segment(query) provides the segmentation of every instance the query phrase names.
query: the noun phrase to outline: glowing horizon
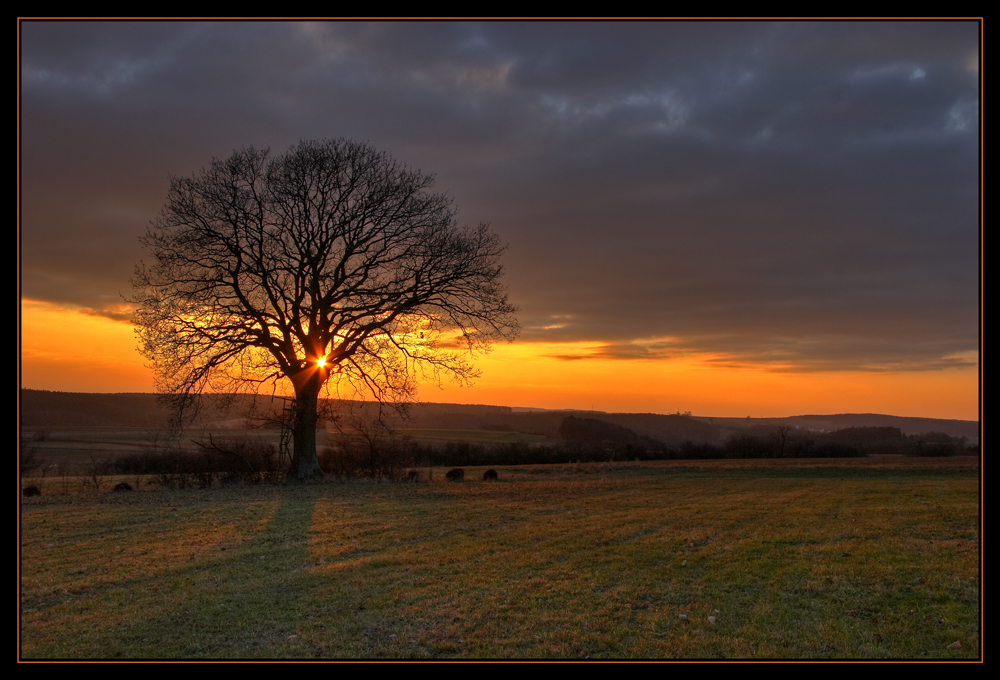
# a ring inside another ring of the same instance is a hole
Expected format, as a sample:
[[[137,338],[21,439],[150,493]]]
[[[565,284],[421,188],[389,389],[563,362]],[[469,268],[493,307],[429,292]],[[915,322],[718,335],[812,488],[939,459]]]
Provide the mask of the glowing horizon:
[[[473,360],[481,374],[472,387],[423,382],[417,395],[420,401],[617,412],[673,413],[678,411],[717,417],[780,417],[805,414],[862,413],[969,420],[979,419],[978,366],[902,371],[870,371],[778,372],[763,366],[732,367],[732,359],[719,354],[689,352],[677,358],[635,359],[593,358],[571,361],[554,357],[598,355],[602,342],[517,342],[495,346],[490,354]],[[131,323],[102,316],[86,310],[23,298],[21,302],[21,387],[72,392],[154,392],[152,374],[138,353]],[[65,337],[73,337],[73,352],[65,348]],[[63,331],[53,335],[53,327]]]

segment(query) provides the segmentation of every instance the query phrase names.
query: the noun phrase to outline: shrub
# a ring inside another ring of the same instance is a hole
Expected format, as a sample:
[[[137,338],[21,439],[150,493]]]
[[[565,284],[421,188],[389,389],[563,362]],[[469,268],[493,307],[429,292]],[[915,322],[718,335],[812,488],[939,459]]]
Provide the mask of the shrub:
[[[363,478],[394,481],[404,478],[404,472],[414,461],[413,450],[408,442],[394,438],[386,438],[376,441],[357,436],[342,435],[336,439],[334,446],[322,448],[318,453],[319,464],[324,473],[340,479]]]
[[[766,458],[773,457],[777,454],[777,449],[771,441],[767,441],[748,435],[737,435],[727,440],[724,446],[727,458]]]
[[[147,475],[155,477],[159,485],[168,488],[185,488],[189,487],[210,488],[218,477],[222,482],[241,482],[254,484],[264,482],[276,482],[282,479],[284,471],[280,469],[276,448],[257,437],[236,436],[219,438],[210,437],[208,442],[199,442],[200,450],[187,450],[174,446],[140,454],[128,454],[117,457],[110,466],[116,474],[134,475],[138,480]]]
[[[27,443],[23,435],[19,441],[19,448],[20,452],[19,461],[19,471],[22,478],[29,475],[39,469],[42,465],[42,461],[39,455],[38,447]]]
[[[224,482],[241,482],[254,484],[262,482],[277,482],[282,479],[284,471],[279,468],[277,447],[263,441],[260,437],[240,435],[214,440],[211,436],[208,443],[199,443],[207,452],[209,459],[205,467],[208,474],[208,485],[211,485],[211,472],[219,472]]]
[[[450,481],[460,481],[464,480],[464,470],[460,468],[453,468],[446,473],[446,479]]]
[[[351,446],[338,445],[321,448],[317,453],[318,462],[324,474],[339,479],[349,479],[360,475],[361,461],[360,451]]]
[[[961,455],[967,451],[965,445],[968,440],[964,437],[952,437],[944,433],[934,432],[929,432],[918,435],[911,436],[910,455],[925,457],[943,457]]]
[[[959,455],[960,451],[952,444],[937,442],[918,442],[912,451],[911,455],[919,457],[946,457]]]
[[[719,459],[726,457],[726,452],[718,447],[705,443],[695,443],[688,441],[681,445],[679,450],[673,452],[670,458],[690,460]]]
[[[866,453],[857,447],[836,443],[819,443],[809,450],[809,457],[818,458],[834,458],[857,457],[865,457]]]

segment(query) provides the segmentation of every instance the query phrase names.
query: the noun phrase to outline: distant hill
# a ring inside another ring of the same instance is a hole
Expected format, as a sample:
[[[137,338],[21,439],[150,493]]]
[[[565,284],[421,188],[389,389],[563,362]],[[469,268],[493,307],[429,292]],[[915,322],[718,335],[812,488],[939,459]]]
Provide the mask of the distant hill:
[[[155,394],[143,393],[75,393],[27,389],[21,388],[20,393],[19,417],[20,427],[41,428],[93,427],[160,429],[167,426],[171,411],[159,403]],[[201,422],[219,421],[228,418],[239,419],[246,409],[235,408],[221,409],[214,398],[208,398],[200,418]],[[259,403],[266,403],[267,399],[261,396]]]
[[[84,393],[52,392],[42,390],[20,389],[19,421],[21,427],[133,427],[155,429],[167,426],[168,411],[157,403],[156,395],[141,393],[100,394]]]
[[[749,427],[756,427],[786,425],[799,429],[829,432],[854,427],[895,427],[900,429],[902,433],[908,435],[932,432],[941,432],[954,437],[964,437],[978,442],[979,434],[979,421],[971,421],[897,416],[878,414],[835,414],[833,415],[803,415],[784,418],[698,418],[729,429],[743,429]]]
[[[811,423],[810,427],[827,422],[827,430],[838,430],[850,427],[897,427],[906,435],[933,432],[941,432],[954,437],[964,437],[979,440],[979,421],[971,421],[908,417],[874,414],[837,414],[835,415],[813,415],[797,416],[787,419],[801,426]]]
[[[740,418],[706,417],[672,414],[609,413],[572,410],[529,410],[504,406],[419,403],[410,406],[406,428],[418,429],[511,431],[560,438],[560,427],[568,416],[602,421],[673,446],[686,442],[720,445],[732,434],[751,429],[758,431],[785,425],[802,430],[831,431],[860,427],[894,427],[905,435],[938,432],[979,442],[979,422],[971,421],[904,417],[874,414],[805,415],[785,418]],[[166,425],[170,413],[156,401],[156,395],[140,393],[103,394],[57,392],[21,389],[20,424],[24,427],[130,427],[156,429]],[[241,414],[235,408],[230,414],[209,408],[205,419],[239,418]],[[268,397],[260,397],[258,403],[272,404]]]

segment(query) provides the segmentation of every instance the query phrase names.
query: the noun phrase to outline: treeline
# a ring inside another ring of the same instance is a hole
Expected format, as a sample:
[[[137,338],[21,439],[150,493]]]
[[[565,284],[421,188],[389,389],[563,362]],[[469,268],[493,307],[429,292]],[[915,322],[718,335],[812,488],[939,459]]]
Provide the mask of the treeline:
[[[562,439],[590,448],[600,448],[606,451],[648,449],[656,458],[765,458],[856,457],[873,455],[948,456],[966,454],[966,437],[953,437],[940,432],[906,436],[898,427],[851,427],[831,432],[804,431],[787,426],[757,426],[731,435],[720,445],[687,442],[678,446],[671,446],[618,425],[600,420],[569,417],[563,421],[560,431]]]
[[[216,484],[235,483],[253,484],[283,481],[288,462],[282,460],[276,447],[255,436],[238,435],[229,437],[212,438],[200,443],[195,450],[169,444],[147,452],[125,454],[101,461],[94,460],[88,474],[134,476],[139,486],[143,479],[153,479],[163,488],[208,488]]]
[[[775,458],[821,458],[862,457],[872,455],[944,456],[971,454],[964,437],[953,437],[940,433],[907,436],[895,427],[867,427],[849,428],[829,433],[802,432],[788,427],[760,428],[731,436],[722,445],[688,442],[678,445],[671,445],[610,422],[570,416],[564,419],[559,431],[562,442],[556,445],[530,445],[519,443],[488,445],[454,442],[441,446],[412,446],[415,463],[434,466],[479,465],[485,466],[630,460],[681,460]]]
[[[757,428],[729,437],[722,445],[688,442],[676,447],[611,422],[567,416],[559,427],[560,444],[542,445],[521,443],[485,444],[452,441],[441,445],[424,444],[384,431],[367,430],[340,436],[317,453],[325,475],[338,479],[361,478],[395,480],[409,478],[408,471],[416,467],[502,466],[627,461],[779,458],[844,458],[891,454],[914,456],[949,456],[975,453],[977,449],[966,449],[966,438],[939,433],[906,436],[896,427],[853,427],[829,433],[804,432],[787,427]],[[258,437],[239,435],[202,441],[196,450],[167,447],[144,453],[123,455],[103,461],[91,474],[112,474],[154,479],[159,485],[173,488],[202,487],[229,482],[254,483],[282,481],[288,461],[282,459],[275,447]]]

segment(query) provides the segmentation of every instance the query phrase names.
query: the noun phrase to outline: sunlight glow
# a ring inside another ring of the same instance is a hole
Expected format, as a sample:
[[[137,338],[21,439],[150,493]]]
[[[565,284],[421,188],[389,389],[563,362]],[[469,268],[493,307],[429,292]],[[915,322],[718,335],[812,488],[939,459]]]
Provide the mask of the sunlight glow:
[[[691,411],[699,415],[726,417],[775,417],[813,413],[870,413],[975,420],[979,412],[978,366],[937,370],[882,372],[776,372],[744,364],[734,368],[725,357],[680,353],[669,358],[619,359],[601,357],[602,343],[518,343],[496,345],[490,354],[472,359],[481,376],[471,388],[424,380],[417,396],[422,401],[622,412],[668,413]],[[21,385],[26,388],[86,392],[153,392],[152,376],[138,353],[131,324],[75,308],[31,300],[21,300]],[[461,351],[465,345],[457,338],[450,349]],[[72,351],[67,351],[67,337],[73,338]],[[317,366],[325,366],[325,356],[317,360]],[[279,381],[278,392],[288,386]]]

